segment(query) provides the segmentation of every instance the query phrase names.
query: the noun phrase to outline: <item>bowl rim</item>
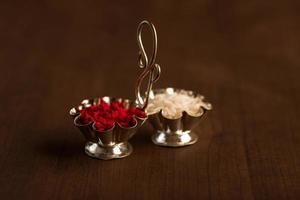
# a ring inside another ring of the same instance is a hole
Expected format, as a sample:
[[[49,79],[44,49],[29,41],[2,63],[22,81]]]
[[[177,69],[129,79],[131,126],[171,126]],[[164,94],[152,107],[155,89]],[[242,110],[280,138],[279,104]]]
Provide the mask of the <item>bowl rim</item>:
[[[71,108],[69,112],[70,116],[74,117],[73,124],[77,127],[84,127],[91,126],[92,130],[101,133],[106,133],[110,132],[117,127],[127,130],[133,129],[137,127],[139,122],[137,121],[139,120],[144,121],[148,119],[148,115],[144,118],[133,115],[133,118],[135,122],[134,126],[127,127],[121,126],[118,122],[114,122],[114,125],[110,129],[103,131],[97,130],[94,126],[96,122],[92,120],[92,121],[86,124],[81,124],[76,122],[80,117],[81,116],[80,111],[81,110],[88,107],[92,105],[98,105],[101,99],[108,103],[115,101],[123,101],[123,100],[128,104],[127,108],[133,107],[133,106],[137,107],[136,102],[126,98],[119,98],[107,96],[102,96],[104,97],[99,97],[87,99],[83,99],[80,104],[76,107]]]
[[[153,99],[156,94],[159,94],[166,93],[170,94],[178,92],[184,92],[188,94],[189,96],[198,97],[201,99],[205,106],[201,105],[199,108],[199,114],[194,115],[194,114],[187,112],[189,111],[183,110],[181,113],[179,117],[173,118],[168,117],[163,114],[163,110],[165,110],[161,107],[159,108],[154,112],[147,113],[147,107],[146,110],[145,110],[148,116],[159,114],[166,119],[171,120],[176,120],[181,119],[184,115],[188,115],[190,117],[199,118],[203,116],[206,111],[212,110],[212,106],[210,102],[205,101],[205,96],[204,96],[199,93],[195,91],[185,89],[170,87],[165,87],[167,88],[162,88],[152,89],[150,92],[149,99]]]

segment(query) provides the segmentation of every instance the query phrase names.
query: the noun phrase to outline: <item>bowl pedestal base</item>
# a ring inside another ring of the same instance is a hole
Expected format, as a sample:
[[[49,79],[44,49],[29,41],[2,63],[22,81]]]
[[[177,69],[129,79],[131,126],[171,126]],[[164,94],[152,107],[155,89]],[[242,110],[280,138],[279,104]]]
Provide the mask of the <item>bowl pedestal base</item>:
[[[131,144],[127,142],[114,144],[112,145],[107,146],[103,146],[100,144],[91,142],[87,142],[85,146],[85,152],[88,156],[99,159],[106,160],[121,158],[128,156],[132,153],[132,148]]]
[[[180,147],[190,145],[196,143],[198,139],[198,136],[194,133],[189,131],[181,132],[182,131],[176,132],[171,132],[157,131],[152,137],[152,139],[153,143],[160,146],[175,147]]]

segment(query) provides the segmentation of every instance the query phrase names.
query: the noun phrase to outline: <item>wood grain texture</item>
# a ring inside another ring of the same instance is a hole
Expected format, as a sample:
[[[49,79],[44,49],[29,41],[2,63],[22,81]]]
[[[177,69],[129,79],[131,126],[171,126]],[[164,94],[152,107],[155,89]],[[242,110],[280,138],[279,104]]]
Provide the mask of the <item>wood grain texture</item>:
[[[247,200],[258,199],[300,199],[300,138],[299,133],[300,103],[300,36],[299,1],[232,1],[158,1],[86,1],[49,0],[43,1],[0,1],[0,66],[1,70],[0,89],[0,121],[0,199],[186,199],[243,199]],[[170,86],[195,90],[205,95],[214,106],[214,110],[207,115],[197,130],[200,142],[188,147],[174,149],[155,146],[149,141],[153,129],[146,124],[131,141],[135,151],[130,157],[106,162],[89,158],[83,153],[84,139],[73,126],[67,110],[84,98],[108,95],[133,98],[133,87],[137,76],[140,72],[137,67],[137,46],[135,38],[137,24],[143,19],[150,19],[156,26],[159,38],[158,61],[162,68],[162,77],[155,87],[165,87]]]

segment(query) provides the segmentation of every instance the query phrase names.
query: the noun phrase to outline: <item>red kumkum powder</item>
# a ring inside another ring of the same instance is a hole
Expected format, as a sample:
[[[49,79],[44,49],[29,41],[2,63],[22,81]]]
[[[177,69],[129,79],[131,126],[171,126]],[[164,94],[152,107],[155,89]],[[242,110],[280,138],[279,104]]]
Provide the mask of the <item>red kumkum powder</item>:
[[[146,118],[147,116],[145,112],[141,109],[137,107],[133,107],[128,109],[125,106],[125,105],[124,101],[118,102],[120,101],[114,101],[109,104],[103,100],[101,98],[100,104],[98,105],[93,105],[89,107],[85,108],[80,111],[80,116],[79,122],[82,124],[87,124],[93,121],[95,122],[94,126],[96,130],[101,131],[106,131],[112,128],[116,122],[121,126],[127,128],[132,127],[136,125],[136,121],[133,116],[135,116],[139,118]]]

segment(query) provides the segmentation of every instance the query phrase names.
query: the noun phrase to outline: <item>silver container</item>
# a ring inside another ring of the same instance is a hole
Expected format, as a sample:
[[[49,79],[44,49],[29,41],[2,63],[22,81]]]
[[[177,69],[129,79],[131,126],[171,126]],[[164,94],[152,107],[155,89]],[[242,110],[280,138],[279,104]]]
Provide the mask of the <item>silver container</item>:
[[[145,122],[147,118],[140,118],[134,115],[134,120],[136,121],[135,126],[129,128],[120,126],[116,121],[115,125],[109,130],[105,131],[99,131],[95,129],[93,121],[88,124],[83,125],[79,123],[80,116],[80,112],[83,108],[88,107],[92,105],[98,105],[101,99],[108,103],[115,101],[122,101],[122,99],[116,99],[109,97],[102,97],[104,98],[87,99],[83,100],[81,104],[77,107],[70,110],[70,115],[72,116],[74,125],[78,128],[85,138],[87,142],[86,141],[85,150],[86,154],[94,158],[106,160],[126,157],[132,153],[132,146],[128,141],[136,132],[139,127]],[[135,106],[129,99],[125,99],[125,107],[127,108]]]
[[[116,100],[118,101],[122,101],[122,99],[116,99],[109,97],[102,97],[104,98],[87,99],[83,100],[79,106],[71,109],[69,113],[72,116],[74,125],[81,131],[87,141],[85,148],[86,155],[96,158],[106,160],[125,157],[131,154],[132,150],[132,147],[128,141],[136,132],[139,127],[144,123],[147,118],[140,118],[134,115],[134,120],[136,121],[135,126],[129,128],[123,127],[116,122],[114,126],[109,130],[102,132],[95,129],[94,122],[91,122],[83,125],[79,123],[80,116],[80,112],[83,108],[99,104],[101,99],[108,103]],[[146,98],[142,98],[140,90],[144,79],[148,80],[146,93],[149,94],[149,92],[152,88],[153,83],[159,79],[161,71],[160,66],[156,63],[157,45],[157,35],[155,27],[151,22],[144,20],[138,25],[137,34],[137,41],[139,49],[138,65],[143,71],[138,78],[136,83],[135,92],[136,98],[134,102],[127,99],[125,99],[125,107],[140,107],[143,111],[147,107],[148,99],[148,94]],[[147,27],[148,27],[152,34],[152,53],[150,57],[147,56],[142,40],[142,30]]]
[[[155,130],[155,132],[152,138],[153,143],[157,145],[171,147],[179,147],[193,144],[197,142],[198,138],[197,134],[193,130],[201,121],[201,119],[207,111],[212,110],[212,106],[209,102],[201,101],[204,103],[199,107],[199,110],[196,115],[191,114],[184,110],[179,117],[172,119],[164,115],[164,108],[159,108],[155,111],[151,113],[147,112],[148,116],[148,120]],[[194,97],[199,97],[203,101],[205,97],[192,91],[170,88],[166,88],[164,89],[158,89],[150,91],[149,99],[150,103],[152,98],[153,100],[157,94],[167,94],[180,93],[184,92],[187,95]]]

